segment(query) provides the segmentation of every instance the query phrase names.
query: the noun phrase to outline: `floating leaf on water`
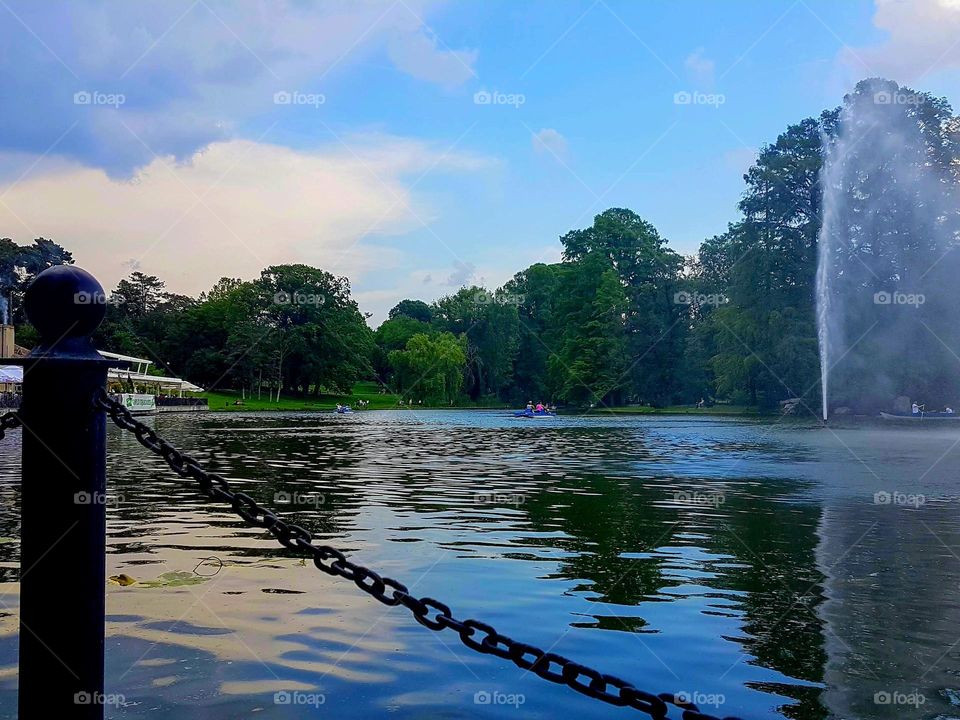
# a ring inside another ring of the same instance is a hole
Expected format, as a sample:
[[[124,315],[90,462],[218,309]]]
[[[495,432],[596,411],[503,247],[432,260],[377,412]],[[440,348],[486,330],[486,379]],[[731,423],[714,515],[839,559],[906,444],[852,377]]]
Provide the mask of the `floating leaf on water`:
[[[148,581],[140,581],[139,585],[143,587],[154,588],[194,585],[206,582],[207,578],[202,577],[188,571],[162,573],[157,579]]]
[[[110,583],[126,587],[137,583],[136,579],[126,574],[122,573],[117,575],[112,575],[107,579]]]

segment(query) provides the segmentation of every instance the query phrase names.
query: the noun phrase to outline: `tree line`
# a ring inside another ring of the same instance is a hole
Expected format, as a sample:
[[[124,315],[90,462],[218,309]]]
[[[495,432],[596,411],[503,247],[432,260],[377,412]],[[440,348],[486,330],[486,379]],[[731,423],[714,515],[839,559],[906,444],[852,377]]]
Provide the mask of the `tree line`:
[[[278,393],[299,395],[349,391],[357,380],[373,379],[403,398],[446,405],[464,400],[520,403],[541,400],[574,406],[640,404],[661,406],[706,400],[769,407],[786,398],[801,397],[811,409],[819,406],[819,361],[814,299],[818,240],[823,219],[822,168],[846,106],[885,91],[916,99],[908,103],[888,103],[884,111],[903,115],[936,153],[916,154],[916,163],[940,163],[955,184],[960,158],[957,149],[958,125],[946,101],[877,79],[860,82],[841,106],[787,127],[775,141],[763,147],[745,175],[739,218],[688,258],[675,252],[652,224],[627,208],[611,208],[597,215],[589,227],[572,229],[561,237],[562,261],[526,267],[498,289],[468,286],[430,303],[411,298],[399,302],[380,326],[372,330],[352,297],[349,280],[303,264],[267,267],[255,281],[224,278],[196,299],[167,292],[161,279],[136,271],[111,292],[106,319],[95,340],[105,349],[154,358],[162,368],[210,389],[267,387]],[[49,263],[73,261],[68,252],[41,238],[32,250],[0,240],[0,294],[11,299],[14,323],[24,323],[16,300],[30,276]],[[849,192],[870,192],[867,181]],[[898,267],[885,267],[888,278],[897,276]],[[883,262],[896,264],[897,255],[888,253]]]

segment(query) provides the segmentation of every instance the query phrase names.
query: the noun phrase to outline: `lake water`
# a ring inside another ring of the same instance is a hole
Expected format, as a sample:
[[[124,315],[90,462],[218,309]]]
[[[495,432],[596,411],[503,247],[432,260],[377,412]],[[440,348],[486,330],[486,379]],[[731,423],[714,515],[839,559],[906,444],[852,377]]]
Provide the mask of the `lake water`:
[[[960,428],[868,427],[833,428],[703,417],[571,418],[516,420],[500,412],[384,412],[351,415],[258,414],[161,416],[150,420],[164,436],[356,560],[449,604],[457,615],[489,622],[506,634],[628,679],[646,691],[689,693],[711,714],[759,718],[960,718]],[[433,633],[418,625],[404,609],[381,606],[346,580],[330,578],[283,550],[271,538],[206,500],[114,426],[109,437],[108,574],[124,573],[139,581],[130,587],[107,585],[107,690],[124,703],[107,709],[109,718],[467,718],[646,717],[595,701],[521,671],[508,662],[467,651],[452,633]],[[19,543],[19,430],[0,443],[0,717],[15,716]]]

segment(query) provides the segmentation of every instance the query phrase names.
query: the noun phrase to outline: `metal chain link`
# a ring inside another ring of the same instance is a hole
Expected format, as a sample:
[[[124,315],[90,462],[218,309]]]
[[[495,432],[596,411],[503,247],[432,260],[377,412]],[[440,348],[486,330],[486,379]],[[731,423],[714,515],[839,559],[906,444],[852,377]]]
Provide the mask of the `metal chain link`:
[[[234,512],[251,525],[265,528],[285,547],[311,557],[315,566],[325,573],[347,579],[380,602],[389,606],[405,606],[418,623],[434,631],[453,630],[466,647],[475,651],[511,660],[517,666],[551,682],[565,685],[583,694],[616,706],[634,708],[658,720],[667,719],[670,705],[682,710],[682,720],[740,720],[734,717],[720,718],[700,712],[696,705],[684,701],[683,696],[664,693],[656,695],[642,691],[624,680],[503,635],[491,626],[473,619],[457,620],[448,606],[436,599],[411,595],[404,584],[351,561],[340,551],[333,547],[314,543],[310,531],[287,522],[245,493],[232,490],[227,480],[218,474],[207,471],[192,457],[179,451],[148,426],[140,422],[120,403],[101,390],[95,402],[120,428],[130,431],[144,447],[161,457],[178,476],[196,479],[202,493],[209,499],[230,504]]]
[[[7,430],[13,429],[22,426],[22,419],[16,411],[11,411],[0,416],[0,441],[4,438],[6,429]]]

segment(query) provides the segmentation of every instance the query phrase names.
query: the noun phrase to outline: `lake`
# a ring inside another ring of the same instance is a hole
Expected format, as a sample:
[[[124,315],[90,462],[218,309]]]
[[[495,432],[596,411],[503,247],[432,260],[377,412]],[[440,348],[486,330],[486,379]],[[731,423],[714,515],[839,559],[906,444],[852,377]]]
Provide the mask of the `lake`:
[[[230,479],[232,483],[372,568],[450,605],[459,618],[474,617],[509,635],[622,677],[651,692],[685,692],[711,714],[759,718],[958,718],[960,710],[960,429],[873,425],[846,428],[698,416],[594,417],[517,420],[495,411],[370,411],[352,415],[248,414],[165,415],[148,420],[168,439]],[[405,609],[381,606],[347,581],[322,574],[219,506],[212,506],[128,435],[109,427],[108,575],[127,574],[136,584],[107,586],[108,718],[464,718],[647,717],[597,702],[494,658],[466,650],[452,632],[433,633],[417,624]],[[0,607],[0,716],[16,716],[20,430],[0,442]],[[50,605],[69,601],[70,587]]]

